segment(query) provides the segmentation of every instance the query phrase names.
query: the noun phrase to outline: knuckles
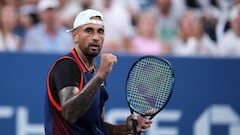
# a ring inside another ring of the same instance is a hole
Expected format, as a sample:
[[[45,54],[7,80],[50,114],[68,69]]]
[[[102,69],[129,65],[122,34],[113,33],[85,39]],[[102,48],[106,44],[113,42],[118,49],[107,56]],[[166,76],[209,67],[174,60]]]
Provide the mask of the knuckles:
[[[110,53],[104,53],[104,55],[103,53],[101,57],[102,61],[107,62],[114,64],[118,63],[117,62],[117,57],[114,55]]]

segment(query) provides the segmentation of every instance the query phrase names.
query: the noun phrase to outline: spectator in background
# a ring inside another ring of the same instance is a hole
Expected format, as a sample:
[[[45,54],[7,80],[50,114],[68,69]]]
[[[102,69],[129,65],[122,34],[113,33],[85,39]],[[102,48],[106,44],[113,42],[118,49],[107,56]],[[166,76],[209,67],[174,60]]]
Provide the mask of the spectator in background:
[[[234,5],[238,5],[240,2],[240,0],[231,0],[227,1],[223,1],[226,3],[229,3],[226,5],[229,5],[230,3],[230,6],[227,6],[231,8],[227,8],[226,10],[222,10],[225,12],[222,12],[221,17],[220,15],[219,20],[216,27],[215,34],[216,32],[217,41],[221,39],[224,35],[230,28],[231,27],[230,24],[230,15],[231,9],[232,9]]]
[[[220,20],[224,19],[225,14],[229,14],[228,13],[232,6],[233,2],[233,0],[185,0],[188,7],[188,8],[195,9],[199,10],[203,15],[203,19],[204,29],[205,31],[210,37],[213,41],[217,41],[218,39],[219,34],[215,32],[217,28],[216,28],[219,21]]]
[[[81,1],[75,0],[59,0],[60,6],[59,13],[61,16],[60,20],[64,27],[65,26],[66,28],[70,28],[72,26],[74,18],[80,10],[81,8],[81,4],[80,6]]]
[[[150,54],[155,55],[162,55],[167,53],[166,50],[160,40],[158,39],[156,29],[156,18],[152,14],[145,12],[140,15],[136,26],[136,34],[134,38],[133,39],[133,46],[134,44],[133,54],[142,55],[146,55]]]
[[[231,27],[230,30],[227,31],[219,41],[219,52],[220,56],[231,57],[239,57],[240,55],[240,4],[239,4],[234,7],[233,8],[230,14],[230,23]]]
[[[26,35],[24,47],[24,51],[37,52],[61,53],[66,52],[73,47],[73,43],[71,35],[68,33],[66,33],[66,29],[61,24],[58,14],[59,3],[58,0],[40,0],[37,6],[38,11],[40,16],[40,23],[33,27],[28,31]]]
[[[34,25],[38,23],[37,11],[36,10],[36,5],[33,4],[29,4],[28,3],[21,5],[18,9],[18,19],[17,24],[14,30],[14,32],[18,35],[23,39],[25,38],[25,35],[28,30]]]
[[[126,53],[130,52],[133,48],[132,47],[131,38],[133,34],[133,28],[131,22],[131,18],[129,13],[125,6],[124,6],[120,3],[115,2],[117,1],[111,0],[103,0],[99,5],[99,6],[95,8],[99,9],[102,12],[105,17],[105,34],[106,32],[104,44],[102,52],[111,52],[122,53]]]
[[[213,42],[205,32],[204,32],[202,19],[200,15],[195,12],[191,11],[186,11],[183,15],[180,21],[179,26],[179,37],[173,42],[172,47],[172,54],[176,56],[211,56],[215,55],[216,50],[215,46]]]
[[[157,26],[159,36],[162,41],[166,43],[170,44],[173,39],[177,36],[177,27],[178,27],[177,23],[179,20],[181,15],[185,9],[183,5],[179,7],[177,7],[176,2],[175,0],[155,0],[156,5],[152,9],[148,9],[156,16],[157,16],[158,28]]]
[[[126,9],[129,14],[131,19],[131,23],[134,28],[136,25],[136,24],[139,14],[142,14],[140,13],[144,10],[142,9],[141,8],[141,1],[137,0],[116,0],[114,1],[120,2],[121,2],[121,3]]]
[[[13,30],[16,24],[16,22],[17,16],[15,7],[11,5],[1,5],[0,8],[0,51],[18,51],[20,49],[20,45],[21,41],[20,37],[13,33]]]
[[[78,12],[86,9],[92,8],[93,0],[59,0],[60,2],[60,9],[59,11],[61,15],[61,20],[64,26],[68,28],[70,28],[72,26],[74,19]]]

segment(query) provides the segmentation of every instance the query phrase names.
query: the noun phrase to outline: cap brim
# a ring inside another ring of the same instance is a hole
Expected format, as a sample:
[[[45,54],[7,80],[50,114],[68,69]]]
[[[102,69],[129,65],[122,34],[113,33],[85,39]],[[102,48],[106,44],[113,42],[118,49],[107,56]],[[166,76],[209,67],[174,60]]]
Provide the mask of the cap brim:
[[[66,32],[70,32],[74,30],[74,28],[70,28],[72,29],[66,30]]]

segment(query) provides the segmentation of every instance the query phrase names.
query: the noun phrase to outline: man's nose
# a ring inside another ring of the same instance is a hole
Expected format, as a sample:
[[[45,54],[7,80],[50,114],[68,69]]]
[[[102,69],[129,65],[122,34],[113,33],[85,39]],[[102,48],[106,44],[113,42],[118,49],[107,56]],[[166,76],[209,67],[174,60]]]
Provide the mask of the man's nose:
[[[94,33],[93,38],[91,38],[95,41],[99,41],[100,37],[98,33]]]

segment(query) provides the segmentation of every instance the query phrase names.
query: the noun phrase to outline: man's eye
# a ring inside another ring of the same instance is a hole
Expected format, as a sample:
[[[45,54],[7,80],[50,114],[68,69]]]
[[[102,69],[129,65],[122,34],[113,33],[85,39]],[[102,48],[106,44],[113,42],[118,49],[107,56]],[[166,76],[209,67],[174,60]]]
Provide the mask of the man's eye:
[[[97,32],[101,35],[105,34],[104,33],[104,30],[100,30]]]
[[[90,33],[93,31],[90,29],[85,29],[85,32]]]

